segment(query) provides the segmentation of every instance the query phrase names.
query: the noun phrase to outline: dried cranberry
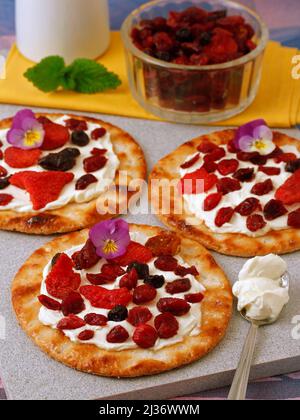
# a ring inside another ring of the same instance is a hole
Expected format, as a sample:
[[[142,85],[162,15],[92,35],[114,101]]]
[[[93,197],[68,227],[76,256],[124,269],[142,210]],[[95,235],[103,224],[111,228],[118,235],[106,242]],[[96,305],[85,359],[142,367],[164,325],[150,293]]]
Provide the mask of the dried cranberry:
[[[128,332],[127,331],[124,327],[120,326],[116,326],[109,332],[106,338],[107,342],[116,344],[119,343],[123,343],[128,340],[129,336]]]
[[[108,321],[108,320],[105,316],[100,314],[90,313],[85,316],[84,319],[86,323],[87,324],[93,326],[106,326]]]
[[[220,175],[226,176],[235,172],[236,172],[237,169],[239,165],[239,163],[237,160],[233,159],[225,159],[227,160],[222,160],[218,165],[218,171],[222,174]]]
[[[190,306],[185,300],[176,298],[162,298],[158,301],[157,306],[158,310],[162,313],[164,313],[168,312],[176,316],[182,316],[186,314],[190,311]]]
[[[288,213],[288,212],[284,205],[281,201],[273,199],[268,202],[264,208],[264,215],[266,219],[266,220],[271,221],[276,219]]]
[[[217,170],[217,166],[218,167],[216,162],[206,162],[203,164],[203,168],[209,173],[213,173]]]
[[[88,130],[88,126],[86,121],[82,120],[80,120],[73,118],[71,118],[65,121],[66,127],[72,131],[86,131]]]
[[[80,154],[80,150],[73,148],[68,148],[58,153],[51,153],[39,160],[39,164],[42,168],[48,171],[61,171],[65,172],[71,170],[76,164],[76,159]]]
[[[217,188],[218,192],[224,195],[226,195],[232,192],[237,191],[241,189],[241,185],[240,185],[239,181],[231,178],[223,178],[217,181]]]
[[[91,138],[94,140],[98,140],[100,138],[104,137],[106,135],[107,131],[105,128],[98,128],[94,130],[93,130],[91,134]]]
[[[273,182],[269,179],[265,181],[257,184],[252,187],[251,193],[258,196],[262,196],[270,193],[274,188]]]
[[[0,206],[5,206],[9,204],[10,204],[10,202],[15,198],[12,195],[8,194],[0,194]]]
[[[184,169],[188,169],[195,165],[199,160],[200,159],[200,155],[198,153],[197,155],[188,161],[181,165],[181,168]]]
[[[217,227],[221,227],[225,224],[230,222],[234,214],[234,209],[230,207],[226,207],[228,208],[221,208],[218,212],[215,221],[215,223]]]
[[[281,169],[280,168],[272,167],[260,166],[259,171],[264,173],[269,176],[275,176],[280,175],[281,171]],[[300,166],[299,167],[300,169]]]
[[[1,165],[0,168],[0,178],[6,177],[8,174],[7,170],[3,167]]]
[[[161,288],[165,284],[165,280],[164,276],[160,275],[151,275],[153,276],[148,276],[144,281],[144,283],[149,285],[157,289]]]
[[[247,219],[247,228],[252,232],[256,232],[262,229],[266,226],[266,223],[263,217],[264,216],[262,216],[258,214],[253,214],[255,215],[250,215]]]
[[[81,341],[88,341],[92,339],[94,337],[95,333],[94,331],[90,330],[84,330],[86,331],[82,331],[78,336],[78,339]]]
[[[187,278],[183,279],[179,279],[167,284],[166,288],[166,292],[172,295],[186,292],[190,290],[191,288],[191,281]]]
[[[288,217],[288,226],[299,229],[300,227],[300,209],[298,209],[295,211],[290,213]]]
[[[190,294],[185,295],[185,300],[188,302],[194,304],[203,302],[204,296],[203,294],[199,292],[200,293]]]
[[[259,154],[257,154],[257,155],[251,158],[250,161],[252,164],[257,165],[265,165],[267,163],[268,159],[266,156],[263,156]]]
[[[140,325],[141,325],[145,324],[152,319],[152,315],[150,311],[147,307],[133,307],[129,312],[129,313],[127,321],[132,325],[136,327]]]
[[[224,149],[219,147],[212,152],[206,155],[204,159],[205,162],[215,162],[220,160],[226,156],[226,153]]]
[[[67,317],[63,318],[57,325],[57,329],[62,330],[75,330],[83,327],[86,325],[84,321],[80,318],[75,315],[72,315],[72,314]]]
[[[72,258],[75,265],[76,270],[84,270],[89,269],[96,265],[100,259],[96,252],[96,249],[91,240],[88,240],[82,250],[73,254]]]
[[[156,341],[157,341],[158,335],[155,329],[149,325],[139,325],[135,330],[132,338],[135,343],[140,347],[144,349],[146,349],[150,348],[154,346]]]
[[[255,198],[247,198],[249,199],[244,200],[240,205],[236,207],[235,211],[238,213],[242,216],[248,216],[258,210],[262,210],[262,208],[259,200]]]
[[[235,154],[239,151],[238,148],[237,148],[234,140],[233,140],[229,142],[227,146],[227,149],[229,153]]]
[[[223,194],[219,193],[214,193],[207,196],[204,202],[204,211],[210,211],[216,208],[220,203],[223,197]]]
[[[170,51],[173,47],[173,41],[172,39],[167,33],[163,32],[159,32],[155,34],[153,38],[153,41],[158,51]]]
[[[10,184],[9,179],[11,177],[6,177],[8,178],[1,178],[0,181],[0,190],[3,190],[7,188]]]
[[[98,181],[98,180],[95,176],[91,174],[86,174],[88,175],[84,175],[77,180],[75,189],[78,190],[84,190],[88,188],[91,184],[99,182]]]
[[[273,152],[266,156],[268,159],[272,159],[276,158],[284,153],[282,149],[277,146],[276,147]]]
[[[108,320],[114,322],[121,322],[127,319],[128,315],[128,311],[126,307],[122,305],[116,305],[108,314]]]
[[[217,149],[218,149],[218,146],[216,144],[209,142],[202,142],[198,147],[198,151],[204,154],[208,154],[211,153]]]
[[[83,160],[84,168],[85,172],[90,173],[95,172],[103,168],[104,168],[108,161],[108,160],[105,156],[95,155],[84,159],[84,162]]]
[[[102,156],[106,154],[107,153],[107,149],[92,148],[94,149],[91,152],[92,155],[97,156]]]
[[[177,333],[179,329],[179,324],[177,320],[173,314],[169,313],[165,313],[158,315],[155,319],[154,324],[157,331],[159,337],[163,339],[168,339],[174,337]]]
[[[176,33],[176,40],[180,41],[181,42],[189,42],[193,40],[193,35],[190,29],[186,27],[182,27],[184,28],[180,28]]]
[[[122,289],[124,287],[130,290],[134,289],[137,285],[138,281],[138,277],[139,277],[136,270],[134,268],[132,269],[131,269],[129,273],[125,274],[121,279],[119,285]]]
[[[149,276],[149,266],[146,264],[139,263],[137,262],[133,262],[128,266],[127,271],[128,273],[132,271],[134,268],[138,276],[139,277],[137,278],[142,280]]]
[[[244,161],[244,162],[248,161],[252,161],[250,160],[254,158],[259,154],[256,152],[242,152],[242,151],[237,153],[237,157],[240,161]]]
[[[175,269],[175,273],[177,276],[184,277],[188,275],[190,275],[194,276],[194,277],[199,275],[199,273],[196,267],[195,266],[189,267],[191,268],[187,268],[179,266],[178,266],[176,270]]]
[[[62,305],[61,305],[64,316],[67,316],[71,314],[77,315],[78,314],[85,310],[85,306],[84,301],[82,297],[79,293],[75,292],[71,292],[62,302]]]
[[[288,163],[296,160],[297,158],[297,156],[293,153],[284,153],[280,155],[275,159],[277,163],[282,163],[280,162]]]
[[[61,303],[45,295],[40,295],[38,298],[39,302],[48,309],[51,310],[56,311],[60,311],[61,309]]]
[[[46,124],[50,124],[48,123],[52,124],[54,122],[52,121],[48,118],[44,116],[39,116],[37,119],[39,123],[43,125]]]
[[[135,288],[133,294],[133,302],[138,305],[144,304],[150,302],[156,298],[157,292],[155,288],[147,284],[143,285],[142,285]]]
[[[293,173],[300,169],[300,159],[295,159],[297,160],[292,160],[287,163],[285,168],[287,172],[289,172]]]
[[[157,259],[154,264],[157,269],[161,271],[168,272],[174,272],[176,269],[178,265],[178,263],[177,259],[171,256],[162,256]]]
[[[234,173],[233,177],[236,179],[242,182],[249,182],[253,180],[254,176],[254,168],[243,168],[245,169],[240,169]]]

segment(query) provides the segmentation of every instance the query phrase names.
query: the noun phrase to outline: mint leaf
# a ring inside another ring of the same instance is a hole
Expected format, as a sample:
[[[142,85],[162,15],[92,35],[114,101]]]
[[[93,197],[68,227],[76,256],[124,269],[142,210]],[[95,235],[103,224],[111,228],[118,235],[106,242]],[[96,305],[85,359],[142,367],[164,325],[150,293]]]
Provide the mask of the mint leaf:
[[[44,92],[48,93],[57,90],[61,86],[64,74],[65,67],[65,63],[63,58],[58,56],[51,56],[44,59],[37,65],[27,70],[24,75],[27,79],[33,83],[36,87]]]

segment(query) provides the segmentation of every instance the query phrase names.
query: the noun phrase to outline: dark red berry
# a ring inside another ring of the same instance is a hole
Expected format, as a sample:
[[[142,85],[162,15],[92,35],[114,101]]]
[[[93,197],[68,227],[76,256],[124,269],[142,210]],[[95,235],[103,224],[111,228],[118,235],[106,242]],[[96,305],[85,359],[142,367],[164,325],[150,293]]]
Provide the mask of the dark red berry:
[[[190,311],[190,306],[185,300],[176,298],[161,298],[157,304],[157,307],[160,312],[163,313],[169,312],[176,316],[182,316],[186,314]]]
[[[104,168],[108,161],[108,160],[105,156],[101,156],[95,155],[85,159],[83,163],[85,172],[90,173],[98,171],[103,168]]]
[[[289,214],[288,219],[288,226],[294,228],[300,229],[300,208],[295,211]]]
[[[221,208],[218,212],[215,221],[215,223],[217,227],[221,227],[225,224],[230,222],[234,214],[234,209],[230,207],[226,207],[228,208]]]
[[[108,314],[108,320],[114,322],[121,322],[127,319],[128,315],[128,311],[126,307],[122,305],[116,305]]]
[[[256,232],[262,229],[266,226],[266,223],[263,217],[264,216],[262,216],[258,214],[256,214],[249,216],[247,219],[247,228],[252,232]]]
[[[259,200],[255,198],[249,198],[245,200],[242,203],[236,207],[235,211],[241,215],[242,216],[248,216],[258,210],[262,210],[262,208]]]
[[[269,179],[265,181],[257,184],[252,187],[251,193],[258,196],[262,196],[270,193],[274,188],[273,182]]]
[[[79,293],[75,292],[71,292],[62,302],[61,308],[64,315],[65,316],[72,314],[76,315],[80,313],[85,310],[85,306],[84,301],[82,297]]]
[[[157,341],[158,335],[155,329],[149,325],[139,325],[135,330],[133,336],[133,341],[140,347],[144,349],[147,349],[153,347]]]
[[[222,159],[226,156],[226,153],[224,149],[222,148],[217,148],[212,152],[206,155],[204,159],[205,162],[214,162],[218,161]]]
[[[229,142],[227,146],[227,149],[229,153],[235,154],[239,151],[236,145],[234,140],[233,140]]]
[[[81,328],[85,326],[85,321],[75,315],[72,315],[72,314],[67,317],[62,319],[57,325],[57,328],[60,330],[73,330]]]
[[[218,167],[216,162],[204,162],[203,166],[201,167],[203,168],[209,173],[213,173],[217,170],[217,166]]]
[[[275,159],[277,163],[282,163],[280,162],[288,163],[296,160],[297,158],[297,156],[293,153],[284,153],[280,155]]]
[[[240,161],[244,161],[244,162],[248,161],[252,161],[250,160],[254,158],[259,154],[256,152],[242,152],[242,151],[237,153],[237,157]]]
[[[1,165],[0,168],[0,178],[6,177],[8,174],[7,170],[3,167]]]
[[[144,304],[150,302],[156,298],[157,292],[155,288],[147,284],[143,285],[142,285],[135,288],[133,294],[133,302],[138,305]]]
[[[300,169],[300,159],[296,159],[296,160],[289,161],[286,165],[287,166],[285,168],[287,172],[289,172],[293,173]]]
[[[235,159],[225,159],[227,160],[222,160],[218,165],[218,171],[222,174],[220,175],[226,176],[235,172],[236,172],[239,166],[239,162]]]
[[[188,161],[181,165],[181,168],[184,169],[188,169],[195,165],[199,160],[200,158],[200,154],[197,154],[197,155]]]
[[[11,178],[9,177],[5,178],[0,178],[0,190],[3,190],[7,188],[10,184],[9,179]]]
[[[77,180],[75,189],[78,190],[84,190],[92,184],[98,182],[98,180],[95,176],[91,174],[86,174],[88,175],[84,175]]]
[[[105,149],[93,148],[91,152],[92,155],[97,156],[102,156],[106,154],[107,153],[107,149]]]
[[[198,151],[204,154],[208,154],[213,152],[214,150],[218,149],[218,146],[216,144],[209,142],[202,142],[198,147]]]
[[[154,324],[157,331],[159,337],[163,339],[168,339],[174,337],[177,333],[179,329],[179,324],[177,320],[173,314],[169,313],[165,313],[158,315],[155,319]]]
[[[86,323],[87,324],[93,326],[106,326],[108,321],[108,320],[105,316],[100,314],[90,313],[85,316],[84,319]]]
[[[127,270],[128,274],[132,269],[135,269],[138,276],[139,277],[137,278],[142,280],[149,276],[149,266],[146,264],[139,263],[137,262],[133,262],[128,266]]]
[[[40,295],[38,298],[39,302],[48,309],[51,310],[56,311],[60,311],[61,309],[61,303],[45,295]]]
[[[168,272],[174,272],[176,269],[178,265],[178,263],[177,259],[171,256],[162,256],[157,259],[154,264],[157,269],[161,271]]]
[[[257,155],[251,158],[250,161],[252,164],[257,165],[259,166],[264,165],[267,163],[268,159],[266,156],[263,156],[259,154],[257,154]]]
[[[106,135],[107,131],[105,128],[98,128],[94,130],[93,131],[91,134],[91,138],[94,140],[98,140],[100,138],[104,137]]]
[[[86,331],[82,331],[78,336],[78,339],[81,341],[88,341],[92,339],[94,337],[95,333],[94,331],[90,330],[84,330]]]
[[[271,221],[276,219],[288,213],[288,212],[284,205],[281,201],[273,199],[268,202],[264,208],[264,215],[266,219],[266,220]]]
[[[189,294],[185,295],[185,300],[188,302],[193,304],[200,303],[203,301],[204,297],[205,296],[201,293],[196,293],[194,294]]]
[[[191,268],[187,268],[179,266],[178,266],[176,270],[175,269],[175,273],[177,276],[184,277],[188,275],[190,275],[194,276],[194,277],[199,275],[199,273],[196,267],[195,266],[189,267]]]
[[[269,176],[276,176],[280,174],[281,173],[281,169],[280,168],[272,167],[260,166],[259,169],[259,171],[264,173]]]
[[[186,292],[190,290],[191,288],[191,281],[187,278],[183,279],[179,279],[174,281],[167,284],[166,288],[166,292],[172,295]]]
[[[238,180],[242,182],[249,182],[253,180],[254,176],[254,169],[252,168],[243,168],[245,169],[240,169],[234,173],[233,177]]]
[[[122,288],[124,287],[128,289],[129,290],[136,288],[138,281],[138,276],[137,271],[133,268],[132,268],[129,273],[125,274],[121,279],[119,284],[120,288]]]
[[[204,202],[204,211],[210,211],[216,208],[220,203],[223,197],[223,194],[221,193],[214,193],[207,196]]]
[[[53,124],[53,121],[52,121],[48,118],[44,116],[39,116],[37,119],[39,123],[43,125],[46,124]]]
[[[109,343],[113,343],[115,344],[119,343],[123,343],[128,340],[129,336],[128,332],[127,331],[124,327],[120,326],[116,326],[109,332],[106,338],[106,339]]]
[[[218,192],[224,195],[226,195],[229,193],[240,190],[241,188],[241,186],[238,180],[230,178],[223,178],[217,181],[217,188]]]
[[[96,249],[91,240],[88,240],[82,250],[73,254],[72,259],[75,265],[76,270],[84,270],[89,269],[96,265],[100,259],[96,252]]]
[[[65,121],[66,127],[72,131],[86,131],[88,130],[88,126],[86,121],[82,120],[74,119],[76,118],[72,118]]]
[[[140,307],[135,307],[130,310],[129,313],[127,321],[132,325],[136,327],[140,325],[146,324],[146,323],[152,319],[152,315],[150,311],[147,307],[143,307],[139,306]]]

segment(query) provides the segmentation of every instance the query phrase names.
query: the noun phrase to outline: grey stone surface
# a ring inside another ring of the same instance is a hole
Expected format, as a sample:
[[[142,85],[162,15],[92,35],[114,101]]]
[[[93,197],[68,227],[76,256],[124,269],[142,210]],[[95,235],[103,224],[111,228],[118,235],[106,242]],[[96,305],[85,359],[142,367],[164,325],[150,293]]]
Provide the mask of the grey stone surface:
[[[147,378],[125,380],[102,378],[74,371],[51,359],[35,347],[18,325],[13,312],[10,299],[10,284],[18,269],[33,251],[51,238],[32,237],[16,233],[0,232],[0,316],[5,317],[6,329],[6,337],[3,341],[0,334],[0,371],[9,399],[94,399],[107,398],[150,399],[180,396],[229,384],[232,379],[248,329],[248,324],[235,314],[232,320],[227,336],[218,348],[202,360],[191,365],[171,372]],[[300,368],[300,340],[292,339],[293,318],[300,313],[300,285],[299,278],[300,265],[299,252],[285,257],[293,280],[292,285],[291,301],[277,324],[261,329],[255,357],[255,364],[252,374],[253,378],[295,371]],[[116,124],[133,134],[145,150],[149,168],[159,159],[183,142],[203,132],[213,131],[214,128],[178,125],[107,116],[103,116],[106,120]],[[234,282],[245,260],[215,254],[216,259],[230,278]],[[129,221],[150,224],[159,224],[154,216],[128,216]],[[1,106],[0,118],[14,114],[18,108],[10,106]],[[296,130],[290,130],[290,134],[297,136]]]

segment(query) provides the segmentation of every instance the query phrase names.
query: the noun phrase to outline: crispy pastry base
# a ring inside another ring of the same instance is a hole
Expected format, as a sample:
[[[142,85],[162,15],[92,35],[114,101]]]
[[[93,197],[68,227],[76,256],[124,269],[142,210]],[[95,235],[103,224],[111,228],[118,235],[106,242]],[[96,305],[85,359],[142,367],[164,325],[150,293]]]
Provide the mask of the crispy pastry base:
[[[147,170],[145,158],[142,149],[130,135],[121,129],[98,119],[69,114],[68,115],[77,119],[100,124],[110,132],[114,150],[120,161],[120,166],[116,176],[116,185],[120,192],[118,197],[116,207],[113,202],[116,202],[115,195],[110,191],[100,194],[98,198],[86,203],[71,203],[62,208],[51,211],[47,211],[40,213],[35,212],[23,213],[19,213],[11,210],[7,211],[0,211],[0,229],[4,230],[20,232],[30,234],[47,235],[57,233],[61,233],[70,232],[89,227],[99,222],[113,217],[126,211],[129,199],[137,192],[131,192],[124,194],[130,181],[135,179],[144,180],[146,176]],[[96,205],[99,197],[109,199],[113,206],[117,211],[107,214],[99,214]],[[12,122],[12,118],[0,121],[0,129],[9,128]],[[119,177],[120,171],[128,173],[128,182],[122,182]],[[59,118],[64,114],[36,114],[47,116],[51,118]],[[95,142],[95,147],[97,146],[97,142]]]
[[[291,228],[277,231],[271,231],[267,234],[263,236],[253,238],[244,234],[220,234],[212,232],[205,224],[202,220],[198,219],[183,205],[183,212],[180,214],[174,211],[175,205],[179,200],[183,203],[183,199],[176,190],[170,199],[157,188],[152,188],[151,193],[151,201],[158,217],[164,224],[173,230],[199,242],[209,249],[214,250],[222,254],[241,257],[249,257],[265,255],[271,253],[284,254],[296,251],[300,249],[300,230]],[[151,173],[149,181],[150,185],[155,180],[179,180],[180,176],[177,169],[185,162],[188,157],[197,151],[197,148],[201,143],[209,141],[219,145],[225,145],[235,137],[235,130],[225,130],[202,136],[188,142],[184,144],[172,153],[159,161]],[[278,146],[291,145],[296,146],[300,153],[300,142],[282,133],[274,132],[274,138],[275,142]],[[168,214],[161,210],[169,206],[170,210]],[[189,218],[193,220],[193,224],[188,223]]]
[[[56,239],[35,252],[27,261],[19,271],[12,284],[12,302],[19,322],[22,327],[35,343],[46,353],[58,361],[78,370],[98,375],[116,377],[135,377],[154,374],[173,369],[198,360],[212,350],[221,340],[225,335],[232,313],[232,296],[230,283],[211,255],[198,243],[186,238],[182,239],[181,257],[188,263],[196,266],[201,274],[199,278],[207,290],[202,306],[202,331],[200,335],[193,337],[186,337],[183,342],[168,347],[156,352],[142,349],[119,351],[121,352],[101,350],[95,345],[72,343],[62,332],[43,325],[38,319],[39,311],[41,306],[37,298],[40,293],[43,269],[50,259],[58,252],[62,252],[74,246],[84,243],[88,236],[88,230],[82,230]],[[138,231],[153,236],[162,232],[160,228],[145,226],[131,225],[131,231]]]

